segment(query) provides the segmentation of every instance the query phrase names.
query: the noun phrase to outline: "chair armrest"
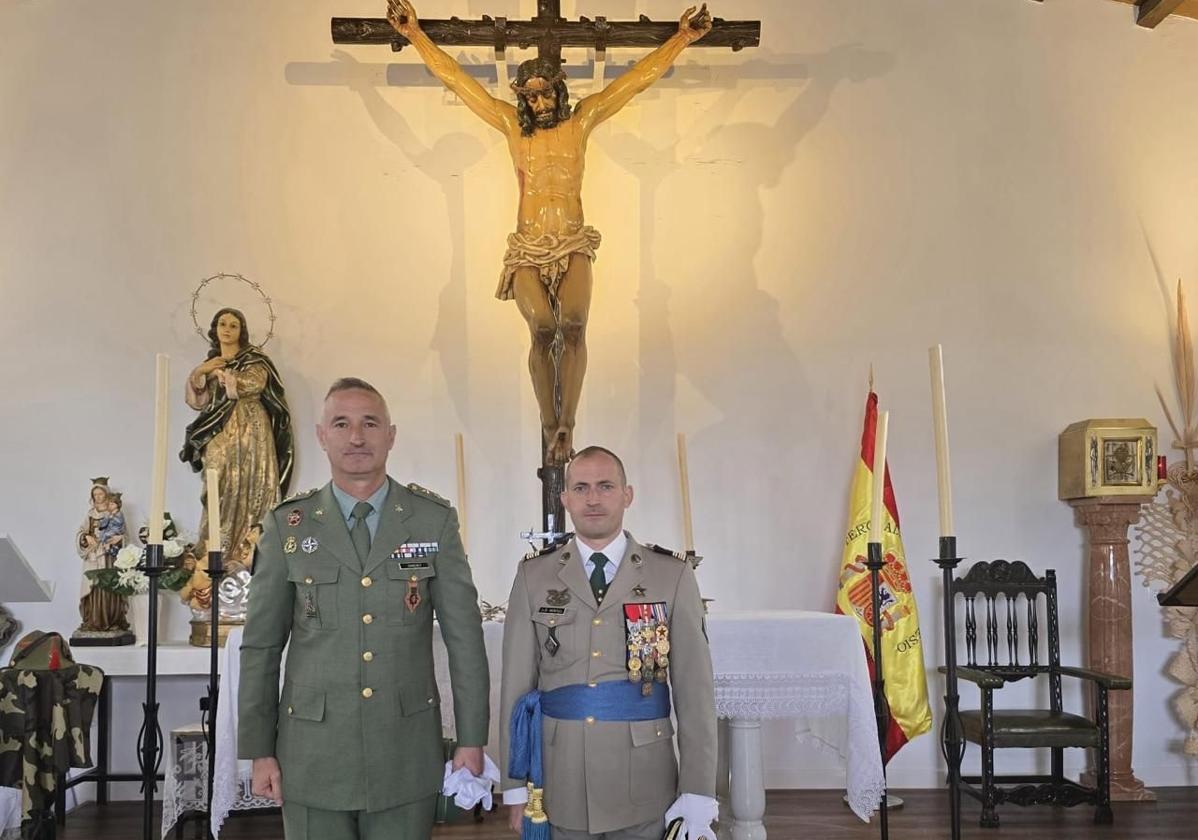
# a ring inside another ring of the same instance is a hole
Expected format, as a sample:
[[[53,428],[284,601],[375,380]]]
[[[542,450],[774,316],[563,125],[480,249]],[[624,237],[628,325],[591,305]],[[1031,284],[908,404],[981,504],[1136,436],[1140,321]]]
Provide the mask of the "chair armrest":
[[[983,689],[995,689],[1002,688],[1006,682],[1000,677],[981,670],[966,667],[958,666],[956,670],[957,677],[974,683]],[[947,668],[941,665],[938,669],[941,674],[947,674]]]
[[[1060,666],[1061,675],[1090,680],[1109,690],[1130,690],[1132,686],[1132,679],[1084,668],[1069,666]]]

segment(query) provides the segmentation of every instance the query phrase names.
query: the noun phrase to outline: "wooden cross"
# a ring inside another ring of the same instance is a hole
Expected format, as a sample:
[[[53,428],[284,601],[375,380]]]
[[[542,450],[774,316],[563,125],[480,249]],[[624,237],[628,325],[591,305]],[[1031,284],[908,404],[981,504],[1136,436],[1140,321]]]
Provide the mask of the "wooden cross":
[[[653,21],[641,14],[638,21],[610,21],[600,15],[592,20],[581,16],[579,21],[566,21],[560,14],[560,0],[537,0],[538,13],[533,19],[521,21],[485,15],[479,20],[463,20],[456,17],[432,20],[421,19],[420,26],[436,44],[443,46],[490,46],[500,54],[510,45],[524,50],[536,46],[539,56],[560,65],[562,47],[592,47],[601,53],[608,47],[650,47],[662,44],[678,31],[678,21]],[[395,52],[410,44],[407,39],[397,33],[386,18],[335,18],[331,19],[332,39],[336,44],[389,44]],[[746,47],[758,46],[760,38],[760,21],[729,21],[714,17],[712,30],[692,47],[723,47],[738,51]]]

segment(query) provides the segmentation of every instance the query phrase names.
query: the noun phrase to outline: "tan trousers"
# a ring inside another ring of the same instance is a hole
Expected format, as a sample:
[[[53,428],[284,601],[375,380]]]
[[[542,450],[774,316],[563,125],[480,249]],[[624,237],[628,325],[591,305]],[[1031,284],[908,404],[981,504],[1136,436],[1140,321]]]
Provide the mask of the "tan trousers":
[[[564,829],[551,825],[551,840],[660,840],[665,830],[664,821],[660,819],[650,822],[600,834],[589,834],[583,831]]]

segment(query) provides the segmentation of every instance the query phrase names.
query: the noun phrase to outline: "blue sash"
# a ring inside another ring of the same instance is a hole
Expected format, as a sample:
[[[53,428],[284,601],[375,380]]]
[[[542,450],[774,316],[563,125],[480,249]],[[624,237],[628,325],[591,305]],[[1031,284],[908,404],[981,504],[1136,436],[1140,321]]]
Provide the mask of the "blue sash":
[[[538,788],[543,787],[542,746],[542,715],[562,720],[640,721],[667,718],[671,711],[670,693],[667,684],[654,684],[653,691],[648,697],[642,694],[641,684],[623,680],[609,680],[593,686],[582,684],[569,685],[544,693],[534,690],[520,698],[513,709],[510,724],[510,751],[508,773],[509,778],[529,780]]]

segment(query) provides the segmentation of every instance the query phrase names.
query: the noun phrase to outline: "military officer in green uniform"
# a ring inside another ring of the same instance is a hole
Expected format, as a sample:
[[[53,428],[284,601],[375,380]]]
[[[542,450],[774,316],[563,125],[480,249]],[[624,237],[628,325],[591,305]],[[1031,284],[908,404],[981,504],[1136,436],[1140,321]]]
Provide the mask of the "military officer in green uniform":
[[[682,818],[680,837],[711,837],[711,823],[716,819],[716,721],[712,671],[699,592],[693,568],[684,556],[638,542],[622,529],[623,517],[634,496],[618,456],[599,446],[581,450],[567,468],[562,501],[576,530],[572,539],[553,549],[529,555],[518,569],[507,607],[503,647],[501,753],[504,794],[512,829],[544,837],[543,827],[533,827],[547,819],[553,840],[660,840],[666,822]],[[537,767],[537,746],[544,759]],[[675,735],[680,761],[675,759]]]
[[[429,837],[443,776],[442,724],[433,661],[433,618],[436,614],[449,657],[458,745],[452,763],[481,775],[488,728],[488,671],[476,591],[462,545],[456,513],[446,500],[415,485],[402,486],[386,474],[386,460],[397,434],[382,396],[360,379],[340,379],[329,389],[316,432],[331,465],[332,481],[321,489],[288,499],[266,516],[258,547],[241,652],[238,751],[241,759],[253,759],[253,792],[281,803],[287,840],[412,839]],[[285,678],[280,698],[280,660],[289,642]]]

